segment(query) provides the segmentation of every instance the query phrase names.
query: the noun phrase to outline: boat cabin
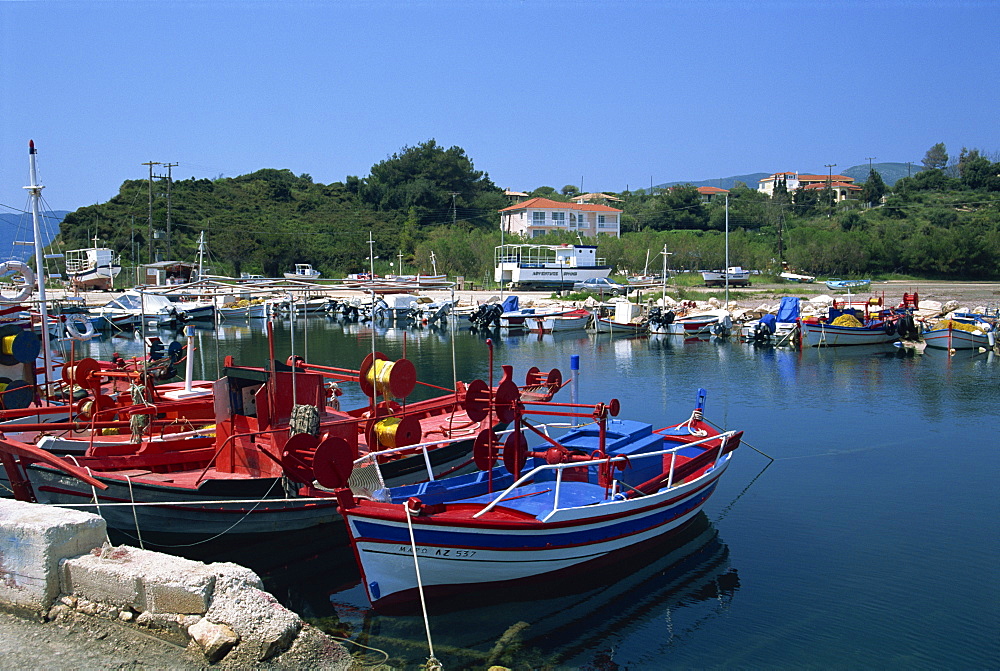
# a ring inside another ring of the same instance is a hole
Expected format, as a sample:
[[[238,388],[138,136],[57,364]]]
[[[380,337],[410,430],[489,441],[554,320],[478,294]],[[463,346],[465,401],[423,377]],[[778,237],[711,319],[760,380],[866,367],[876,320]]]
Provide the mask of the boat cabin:
[[[176,261],[163,261],[154,263],[143,265],[142,284],[159,286],[185,284],[198,280],[198,269],[196,264]]]

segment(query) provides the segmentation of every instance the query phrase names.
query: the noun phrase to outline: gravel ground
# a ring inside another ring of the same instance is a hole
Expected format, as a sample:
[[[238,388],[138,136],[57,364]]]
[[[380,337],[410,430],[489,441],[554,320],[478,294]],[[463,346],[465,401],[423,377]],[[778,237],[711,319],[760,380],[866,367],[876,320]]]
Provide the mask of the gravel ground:
[[[277,671],[305,669],[330,670],[351,669],[351,660],[342,648],[331,649],[329,639],[308,626],[288,651],[272,659],[249,667],[226,664],[225,660],[210,666],[198,650],[190,650],[147,633],[135,627],[77,613],[52,622],[43,622],[22,615],[0,610],[0,670],[43,669],[80,669],[95,670],[118,669],[222,670],[251,668],[262,671]]]

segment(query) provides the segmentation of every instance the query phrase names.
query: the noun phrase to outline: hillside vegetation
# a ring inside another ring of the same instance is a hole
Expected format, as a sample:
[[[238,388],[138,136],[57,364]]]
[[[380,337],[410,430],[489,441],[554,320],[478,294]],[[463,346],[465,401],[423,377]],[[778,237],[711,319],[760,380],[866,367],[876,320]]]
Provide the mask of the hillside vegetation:
[[[457,146],[446,149],[431,140],[400,152],[372,167],[370,174],[326,185],[287,170],[267,169],[233,178],[179,180],[171,184],[170,260],[195,260],[199,233],[205,232],[214,273],[254,272],[276,277],[297,263],[312,263],[328,278],[368,269],[371,234],[377,272],[441,272],[484,281],[492,276],[493,248],[500,243],[498,210],[508,204],[500,189]],[[848,276],[886,276],[895,274],[953,279],[996,279],[1000,273],[1000,166],[974,151],[964,151],[957,165],[935,166],[899,180],[890,190],[875,170],[866,181],[864,199],[833,203],[826,191],[776,192],[772,199],[738,182],[729,194],[729,264],[764,270],[779,270],[781,261],[808,273]],[[671,268],[719,268],[725,264],[726,210],[722,199],[705,205],[692,185],[621,194],[623,237],[588,240],[620,272],[643,270],[649,250],[651,271],[662,266],[658,252],[667,247]],[[123,264],[145,263],[149,261],[148,182],[130,179],[110,201],[68,213],[55,244],[64,249],[87,246],[93,237],[122,253]],[[162,259],[166,253],[166,203],[163,184],[154,184],[153,228],[163,234],[152,242]],[[561,191],[541,186],[532,194],[568,200],[576,189],[568,185]],[[531,240],[541,244],[577,243],[577,237],[567,232]]]

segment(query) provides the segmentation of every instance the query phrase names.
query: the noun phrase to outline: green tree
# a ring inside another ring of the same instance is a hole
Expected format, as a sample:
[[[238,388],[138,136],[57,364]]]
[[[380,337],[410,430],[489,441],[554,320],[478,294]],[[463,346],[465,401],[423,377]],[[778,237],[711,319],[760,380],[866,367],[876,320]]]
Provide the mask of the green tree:
[[[937,143],[928,150],[923,158],[922,163],[926,169],[942,169],[947,166],[949,157],[944,143]]]
[[[958,163],[959,172],[962,183],[972,190],[979,190],[996,191],[1000,190],[1000,163],[993,163],[979,153],[978,148],[967,152],[964,147]]]
[[[479,219],[482,212],[476,210],[500,209],[503,205],[502,191],[491,181],[486,173],[475,169],[473,163],[462,148],[455,146],[445,149],[432,139],[413,147],[405,147],[398,153],[372,167],[369,175],[360,186],[360,194],[363,201],[382,211],[415,209],[421,225],[448,223],[457,218],[468,219]]]
[[[868,178],[862,187],[862,199],[870,206],[874,206],[878,204],[887,191],[887,187],[878,171],[872,168],[869,173]]]
[[[575,196],[580,194],[579,190],[575,185],[569,184],[564,186],[561,190],[562,195],[571,198]]]
[[[700,195],[695,187],[690,185],[684,185],[669,188],[665,192],[649,200],[648,218],[646,224],[654,230],[669,230],[686,229],[705,230],[708,226],[708,217],[703,205]]]

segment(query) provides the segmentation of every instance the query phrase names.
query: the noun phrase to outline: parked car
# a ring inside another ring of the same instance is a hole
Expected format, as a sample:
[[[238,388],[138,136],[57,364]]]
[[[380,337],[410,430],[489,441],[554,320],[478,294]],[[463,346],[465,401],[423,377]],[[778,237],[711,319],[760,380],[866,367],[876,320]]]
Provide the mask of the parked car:
[[[628,291],[628,287],[605,278],[592,278],[574,283],[573,287],[573,291],[595,293],[603,296],[604,294],[615,296],[626,294]]]

